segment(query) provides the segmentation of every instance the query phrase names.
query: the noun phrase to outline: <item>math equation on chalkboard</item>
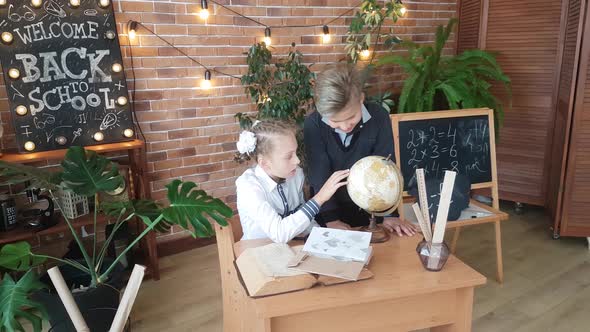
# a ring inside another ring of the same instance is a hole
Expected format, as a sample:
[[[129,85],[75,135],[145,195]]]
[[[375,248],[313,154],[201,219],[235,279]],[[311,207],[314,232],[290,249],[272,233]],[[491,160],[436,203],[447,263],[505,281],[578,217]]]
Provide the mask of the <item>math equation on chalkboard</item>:
[[[112,1],[83,1],[73,4],[64,0],[48,0],[35,2],[16,0],[8,0],[0,3],[0,30],[2,37],[0,44],[0,56],[10,110],[18,147],[20,152],[33,152],[66,148],[73,145],[83,146],[117,142],[133,139],[133,123]]]
[[[488,182],[492,180],[490,141],[490,130],[488,116],[472,116],[404,121],[399,122],[399,139],[400,159],[400,163],[406,187],[415,183],[415,170],[423,167],[427,179],[435,178],[442,179],[447,169],[467,176],[472,183]]]

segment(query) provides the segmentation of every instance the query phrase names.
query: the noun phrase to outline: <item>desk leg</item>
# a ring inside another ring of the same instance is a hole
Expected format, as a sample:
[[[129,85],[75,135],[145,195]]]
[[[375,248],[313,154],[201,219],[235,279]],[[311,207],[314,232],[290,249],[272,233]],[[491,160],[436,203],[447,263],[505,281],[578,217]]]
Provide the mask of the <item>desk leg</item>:
[[[457,294],[456,302],[455,323],[448,325],[438,327],[434,327],[429,330],[432,332],[470,332],[472,327],[472,317],[473,303],[474,287],[467,287],[469,288],[458,289],[456,290]]]

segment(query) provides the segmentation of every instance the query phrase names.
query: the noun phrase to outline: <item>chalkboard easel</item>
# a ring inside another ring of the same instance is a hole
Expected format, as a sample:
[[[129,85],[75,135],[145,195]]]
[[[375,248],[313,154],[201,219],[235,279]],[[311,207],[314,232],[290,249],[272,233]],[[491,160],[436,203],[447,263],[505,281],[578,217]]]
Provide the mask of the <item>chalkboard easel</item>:
[[[508,219],[508,215],[499,210],[499,203],[493,110],[486,108],[399,114],[390,115],[395,143],[396,161],[404,177],[404,196],[408,201],[410,197],[406,187],[411,183],[417,168],[425,169],[427,179],[434,178],[443,179],[445,170],[453,170],[468,177],[471,181],[471,189],[485,189],[491,191],[492,207],[472,200],[469,205],[486,211],[485,216],[472,217],[447,223],[445,228],[456,228],[450,250],[454,253],[462,226],[489,223],[494,223],[495,229],[497,268],[497,280],[503,283],[503,263],[502,256],[500,222]],[[411,203],[403,205],[399,212],[401,217],[412,221]]]

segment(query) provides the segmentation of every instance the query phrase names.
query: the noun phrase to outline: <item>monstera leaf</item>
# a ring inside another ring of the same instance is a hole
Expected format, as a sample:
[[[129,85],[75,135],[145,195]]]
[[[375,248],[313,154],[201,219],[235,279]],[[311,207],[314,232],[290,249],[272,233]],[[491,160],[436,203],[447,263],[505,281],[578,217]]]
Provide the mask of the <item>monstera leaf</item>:
[[[61,173],[55,172],[51,172],[45,169],[42,169],[28,165],[16,164],[3,161],[0,161],[0,177],[6,179],[1,183],[4,185],[10,185],[23,183],[28,181],[30,183],[30,187],[37,188],[42,188],[52,190],[57,190],[61,180]]]
[[[21,242],[13,243],[4,245],[0,251],[0,266],[15,271],[25,271],[45,261],[45,258],[36,257],[32,255],[30,243],[23,241]]]
[[[105,214],[113,217],[117,217],[122,214],[121,218],[122,220],[129,219],[134,216],[139,217],[148,227],[161,215],[162,211],[160,207],[153,201],[149,200],[130,200],[132,201],[110,202],[105,202],[101,204],[101,208]],[[164,233],[169,231],[172,225],[162,218],[154,228],[158,232]]]
[[[69,148],[64,160],[62,162],[63,172],[62,176],[67,188],[80,195],[87,196],[92,196],[99,192],[113,191],[124,183],[124,178],[119,173],[117,165],[106,158],[93,151],[85,151],[84,148],[75,146]]]
[[[184,229],[190,231],[193,237],[208,237],[214,235],[214,231],[209,221],[208,216],[222,226],[226,226],[228,222],[224,219],[232,216],[232,210],[220,200],[209,196],[205,191],[196,189],[197,185],[192,182],[182,182],[179,180],[175,180],[166,186],[168,190],[168,199],[171,205],[163,210],[164,219],[171,224],[178,225]]]
[[[37,310],[41,313],[43,317],[46,317],[45,310],[41,304],[29,299],[29,294],[45,287],[37,278],[33,271],[28,271],[21,279],[15,282],[9,274],[5,274],[4,278],[0,284],[0,331],[5,331],[9,332],[18,331],[26,332],[26,331],[19,320],[27,320],[31,323],[34,332],[40,332],[42,328],[42,318],[34,314],[29,310],[24,308],[29,308]]]

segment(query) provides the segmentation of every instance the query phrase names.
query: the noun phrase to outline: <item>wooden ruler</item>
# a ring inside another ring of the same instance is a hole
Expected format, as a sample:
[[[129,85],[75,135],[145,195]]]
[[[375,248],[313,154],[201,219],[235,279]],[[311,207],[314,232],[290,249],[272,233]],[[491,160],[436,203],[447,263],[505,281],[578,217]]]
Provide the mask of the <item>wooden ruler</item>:
[[[416,216],[419,225],[423,235],[426,241],[429,242],[432,240],[432,236],[431,231],[430,224],[426,223],[422,215],[422,211],[421,211],[418,203],[413,203],[412,207]]]
[[[428,207],[428,202],[426,186],[424,169],[421,168],[416,170],[416,175],[418,188],[419,200],[422,217],[423,218],[419,218],[418,214],[415,209],[416,215],[420,224],[422,221],[424,224],[423,234],[427,242],[432,240],[432,230],[431,226],[430,215]]]
[[[440,197],[434,229],[434,232],[432,240],[433,243],[442,243],[446,227],[451,198],[455,180],[456,172],[450,171],[445,171],[445,175]]]

